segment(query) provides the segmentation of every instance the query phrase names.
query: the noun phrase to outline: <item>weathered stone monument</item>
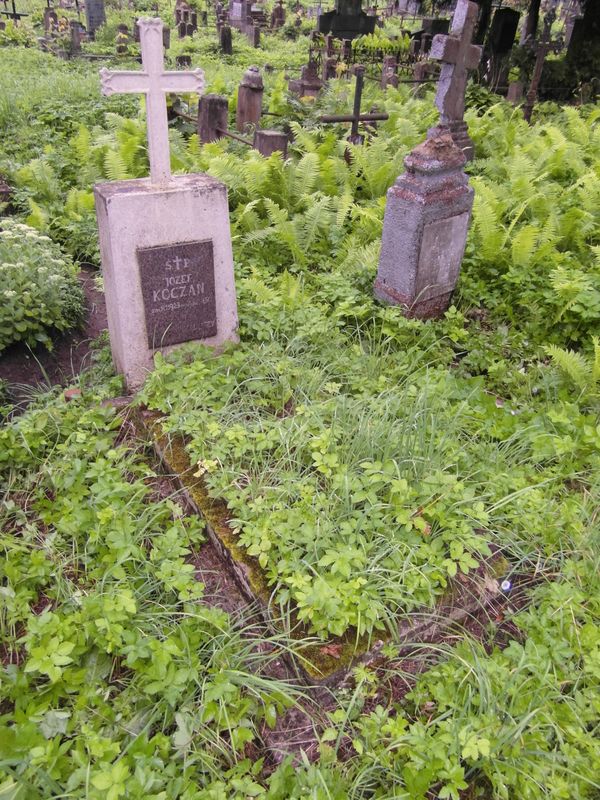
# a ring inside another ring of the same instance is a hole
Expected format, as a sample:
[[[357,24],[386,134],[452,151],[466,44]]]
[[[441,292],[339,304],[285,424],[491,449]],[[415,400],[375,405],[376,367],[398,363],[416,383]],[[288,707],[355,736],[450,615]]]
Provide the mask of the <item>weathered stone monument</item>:
[[[129,391],[139,388],[153,364],[155,351],[168,351],[180,343],[192,341],[215,346],[237,338],[237,311],[226,186],[211,177],[197,174],[172,177],[170,169],[166,92],[201,92],[204,82],[202,71],[170,72],[164,70],[161,19],[139,20],[143,71],[100,71],[103,94],[144,93],[146,98],[150,178],[120,181],[97,185],[94,189],[102,259],[111,347],[116,368],[124,374]]]
[[[318,66],[316,60],[310,59],[308,63],[301,68],[301,74],[299,79],[293,79],[288,82],[288,90],[292,93],[298,94],[301,97],[317,97],[323,86],[323,82],[320,78],[318,72]]]
[[[438,34],[434,36],[429,57],[442,61],[442,65],[436,97],[436,104],[441,116],[441,124],[448,127],[454,141],[469,161],[473,156],[473,145],[469,137],[467,126],[464,120],[465,100],[465,93],[468,80],[468,71],[476,68],[481,58],[482,48],[471,43],[479,11],[477,4],[466,0],[458,0],[453,18],[449,35]]]
[[[86,25],[89,37],[93,40],[97,29],[103,25],[106,21],[105,7],[104,0],[86,0],[85,8],[86,12]]]
[[[263,80],[258,66],[250,66],[244,74],[238,89],[236,116],[236,127],[238,131],[242,132],[246,130],[248,126],[258,126],[262,113],[262,101],[264,89]]]
[[[408,316],[423,318],[439,316],[448,308],[458,277],[465,247],[473,200],[473,191],[464,172],[466,152],[455,143],[454,111],[463,107],[466,78],[465,57],[469,54],[464,41],[444,46],[444,52],[449,61],[445,83],[438,90],[438,107],[441,113],[441,124],[428,132],[427,140],[412,151],[404,161],[406,170],[388,191],[378,272],[374,287],[375,296],[386,303],[403,306]],[[464,20],[473,19],[478,7],[467,0],[458,0],[452,30],[460,30],[471,38]],[[448,97],[453,101],[449,109],[443,101]],[[457,42],[452,34],[444,40]]]
[[[285,9],[283,6],[283,0],[278,0],[272,12],[271,17],[270,24],[272,29],[276,30],[282,27],[285,23],[286,14]]]
[[[318,19],[318,29],[321,34],[331,34],[336,38],[341,39],[353,39],[361,35],[374,33],[377,18],[366,14],[362,9],[362,0],[336,0],[334,10],[325,13],[321,13]]]
[[[398,77],[398,66],[397,57],[394,55],[385,55],[383,59],[381,83],[381,88],[385,89],[389,86],[398,87],[399,78]]]

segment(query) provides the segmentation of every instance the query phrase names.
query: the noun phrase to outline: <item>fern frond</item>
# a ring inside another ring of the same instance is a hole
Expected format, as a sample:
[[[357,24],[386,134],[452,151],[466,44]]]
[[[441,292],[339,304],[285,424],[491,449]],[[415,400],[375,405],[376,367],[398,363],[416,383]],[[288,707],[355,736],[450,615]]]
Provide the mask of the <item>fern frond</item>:
[[[104,170],[106,178],[111,181],[125,180],[131,177],[128,171],[127,166],[120,152],[108,149],[104,155]]]
[[[538,228],[532,225],[524,225],[513,238],[511,249],[513,263],[517,266],[526,267],[530,264],[533,252],[537,242],[539,233]]]
[[[581,354],[574,351],[561,348],[554,345],[544,347],[545,351],[549,355],[556,366],[582,391],[588,388],[592,374],[592,367],[585,357]]]
[[[297,200],[301,200],[312,193],[317,183],[319,175],[319,159],[317,153],[306,153],[300,160],[295,168],[294,183],[294,190]]]

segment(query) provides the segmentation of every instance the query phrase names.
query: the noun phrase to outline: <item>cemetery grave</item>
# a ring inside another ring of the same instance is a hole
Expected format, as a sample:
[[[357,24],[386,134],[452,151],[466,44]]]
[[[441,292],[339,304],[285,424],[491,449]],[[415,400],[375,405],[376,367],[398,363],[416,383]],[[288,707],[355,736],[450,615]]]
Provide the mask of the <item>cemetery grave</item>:
[[[172,0],[9,0],[0,37],[0,533],[4,557],[0,571],[0,797],[182,800],[430,798],[591,798],[600,792],[600,116],[580,43],[591,61],[600,33],[586,2],[503,3],[486,17],[474,2],[367,4]]]

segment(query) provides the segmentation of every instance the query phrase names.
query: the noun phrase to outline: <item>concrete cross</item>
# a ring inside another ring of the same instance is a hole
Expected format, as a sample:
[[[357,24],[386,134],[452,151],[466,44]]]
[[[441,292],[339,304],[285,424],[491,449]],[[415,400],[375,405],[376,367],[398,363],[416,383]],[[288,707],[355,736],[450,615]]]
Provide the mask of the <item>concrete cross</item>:
[[[453,18],[449,35],[437,34],[433,39],[429,57],[442,61],[442,67],[436,97],[436,105],[441,115],[441,124],[463,120],[465,105],[465,94],[469,71],[477,67],[481,58],[482,48],[471,43],[479,11],[478,5],[468,0],[458,0]]]
[[[165,94],[171,92],[201,92],[205,85],[203,72],[200,68],[189,72],[164,71],[164,66],[162,33],[163,25],[161,18],[141,18],[138,22],[142,56],[143,71],[113,71],[103,68],[100,72],[102,92],[106,96],[118,93],[144,93],[146,98],[147,133],[151,183],[161,185],[168,184],[171,180],[167,109]]]

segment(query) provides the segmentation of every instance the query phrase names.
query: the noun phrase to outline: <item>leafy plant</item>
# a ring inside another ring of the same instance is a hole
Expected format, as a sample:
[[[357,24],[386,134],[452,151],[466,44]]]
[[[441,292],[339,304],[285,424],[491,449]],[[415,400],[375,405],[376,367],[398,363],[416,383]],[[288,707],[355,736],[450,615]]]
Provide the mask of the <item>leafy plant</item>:
[[[24,225],[5,218],[0,224],[0,292],[3,300],[0,309],[0,351],[15,342],[24,342],[31,346],[42,343],[51,349],[52,343],[52,333],[66,331],[76,326],[83,318],[83,292],[78,281],[74,265],[49,238]]]

